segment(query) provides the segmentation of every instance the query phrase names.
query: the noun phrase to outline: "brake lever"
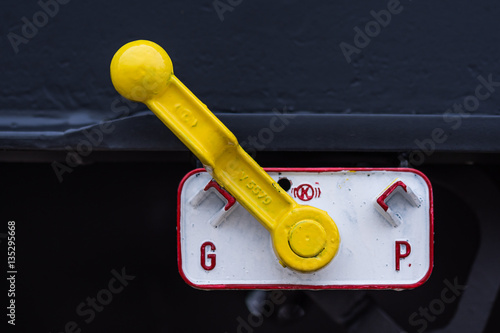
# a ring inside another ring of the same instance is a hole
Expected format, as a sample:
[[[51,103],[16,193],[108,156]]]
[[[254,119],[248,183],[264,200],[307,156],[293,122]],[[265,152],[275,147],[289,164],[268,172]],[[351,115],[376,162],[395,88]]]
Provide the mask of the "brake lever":
[[[117,91],[127,99],[145,103],[168,128],[194,153],[218,184],[225,189],[265,227],[271,234],[275,252],[281,264],[299,272],[313,272],[327,265],[336,256],[341,241],[337,226],[331,217],[323,210],[310,206],[299,204],[285,191],[244,151],[233,134],[173,73],[173,65],[167,53],[158,45],[150,41],[138,40],[122,46],[113,57],[110,68],[112,82]]]

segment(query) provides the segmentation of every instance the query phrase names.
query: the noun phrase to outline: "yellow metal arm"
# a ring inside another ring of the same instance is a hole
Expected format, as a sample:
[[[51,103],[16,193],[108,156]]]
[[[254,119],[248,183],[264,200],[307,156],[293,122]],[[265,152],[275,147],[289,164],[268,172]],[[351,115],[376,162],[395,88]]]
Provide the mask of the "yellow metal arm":
[[[129,99],[145,103],[180,140],[198,157],[218,184],[223,187],[265,227],[271,234],[275,251],[282,265],[303,272],[312,272],[325,266],[333,259],[339,249],[340,237],[336,225],[327,213],[314,207],[297,204],[242,148],[235,137],[227,128],[173,73],[172,63],[167,53],[158,45],[149,41],[139,40],[127,44],[118,50],[111,63],[111,76],[113,84],[119,93]]]

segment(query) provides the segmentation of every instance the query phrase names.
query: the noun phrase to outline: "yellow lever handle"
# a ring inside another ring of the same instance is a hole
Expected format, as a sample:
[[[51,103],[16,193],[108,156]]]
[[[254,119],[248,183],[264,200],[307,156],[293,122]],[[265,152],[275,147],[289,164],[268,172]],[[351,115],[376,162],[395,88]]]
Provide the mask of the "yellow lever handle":
[[[158,45],[150,41],[138,40],[125,45],[118,50],[111,62],[111,79],[116,90],[126,98],[145,103],[180,140],[196,155],[219,185],[223,187],[265,227],[271,234],[275,251],[282,265],[301,272],[312,272],[324,267],[335,257],[340,244],[340,236],[335,223],[326,212],[314,207],[297,204],[241,147],[236,138],[218,118],[173,74],[173,65],[167,53]]]

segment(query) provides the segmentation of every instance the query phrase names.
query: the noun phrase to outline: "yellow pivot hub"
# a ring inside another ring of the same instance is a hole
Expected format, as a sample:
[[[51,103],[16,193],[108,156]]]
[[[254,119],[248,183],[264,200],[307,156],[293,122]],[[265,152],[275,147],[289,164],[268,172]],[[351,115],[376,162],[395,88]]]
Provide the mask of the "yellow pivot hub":
[[[303,272],[315,271],[327,265],[335,256],[339,248],[340,238],[336,224],[326,212],[314,207],[297,204],[242,148],[235,137],[227,128],[173,73],[173,65],[167,53],[158,45],[150,41],[140,40],[126,44],[118,50],[111,62],[111,78],[114,86],[119,93],[129,99],[145,103],[180,140],[196,155],[219,185],[223,187],[265,227],[271,234],[275,251],[282,265]]]

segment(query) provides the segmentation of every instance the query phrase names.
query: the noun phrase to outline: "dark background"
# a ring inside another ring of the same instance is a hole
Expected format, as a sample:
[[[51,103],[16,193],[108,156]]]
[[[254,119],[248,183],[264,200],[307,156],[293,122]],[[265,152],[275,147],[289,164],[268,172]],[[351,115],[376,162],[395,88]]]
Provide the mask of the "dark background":
[[[23,26],[42,10],[37,1],[2,0],[0,10],[0,233],[7,232],[7,221],[16,220],[17,304],[17,327],[7,327],[5,332],[63,332],[67,322],[75,321],[83,332],[236,332],[239,318],[248,318],[249,311],[244,300],[262,295],[245,291],[198,291],[186,285],[176,270],[176,189],[183,176],[199,163],[144,105],[129,105],[122,101],[110,82],[109,67],[112,56],[124,43],[137,39],[151,39],[165,48],[172,59],[176,75],[243,141],[268,125],[274,109],[288,111],[298,116],[255,156],[261,166],[298,167],[377,167],[414,166],[428,175],[435,190],[435,269],[427,284],[413,291],[285,291],[286,300],[253,332],[414,332],[421,327],[409,323],[410,315],[440,298],[446,280],[468,285],[465,293],[428,324],[427,332],[447,329],[454,332],[497,331],[500,306],[499,230],[500,92],[495,92],[455,129],[442,119],[445,111],[474,93],[480,75],[500,81],[499,7],[495,1],[401,1],[402,11],[348,63],[339,46],[342,41],[354,45],[355,27],[363,28],[373,18],[369,12],[386,9],[389,1],[243,1],[225,13],[222,22],[211,1],[69,1],[15,51],[8,36],[23,35]],[[136,277],[88,324],[74,311],[79,304],[108,286],[113,270],[123,270]],[[85,132],[98,129],[101,124],[114,126],[71,171],[58,178],[53,163],[63,163],[85,138]],[[410,160],[435,128],[442,128],[449,139],[436,145],[421,164]],[[0,238],[1,261],[5,264],[6,242]]]

